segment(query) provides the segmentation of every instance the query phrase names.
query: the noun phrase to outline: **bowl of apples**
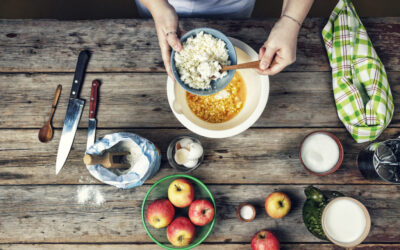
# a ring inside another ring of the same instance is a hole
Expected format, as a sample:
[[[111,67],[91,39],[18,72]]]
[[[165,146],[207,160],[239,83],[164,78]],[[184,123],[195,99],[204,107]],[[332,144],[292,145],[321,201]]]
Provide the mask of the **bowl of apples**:
[[[195,247],[202,243],[208,236],[211,232],[214,226],[216,217],[216,207],[214,199],[210,191],[205,184],[196,178],[183,174],[177,174],[165,177],[156,182],[148,191],[143,201],[141,210],[142,220],[145,229],[150,238],[157,244],[166,249],[190,249]]]

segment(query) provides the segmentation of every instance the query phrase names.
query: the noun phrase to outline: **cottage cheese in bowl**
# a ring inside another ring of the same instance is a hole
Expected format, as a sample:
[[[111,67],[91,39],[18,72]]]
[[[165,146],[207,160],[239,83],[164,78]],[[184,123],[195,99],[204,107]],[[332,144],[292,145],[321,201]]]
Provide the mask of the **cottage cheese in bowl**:
[[[175,54],[175,65],[183,82],[193,88],[198,89],[207,89],[211,87],[211,80],[221,78],[227,75],[227,72],[220,73],[221,67],[220,65],[230,65],[228,53],[225,42],[202,31],[195,36],[189,37],[183,44],[183,49],[179,52]]]
[[[236,70],[229,70],[225,72],[220,72],[223,65],[237,65],[237,56],[236,51],[230,39],[221,32],[211,28],[196,28],[185,33],[180,39],[182,46],[182,50],[178,52],[173,50],[171,53],[171,68],[175,81],[187,91],[193,94],[205,96],[215,94],[227,86],[234,76]]]

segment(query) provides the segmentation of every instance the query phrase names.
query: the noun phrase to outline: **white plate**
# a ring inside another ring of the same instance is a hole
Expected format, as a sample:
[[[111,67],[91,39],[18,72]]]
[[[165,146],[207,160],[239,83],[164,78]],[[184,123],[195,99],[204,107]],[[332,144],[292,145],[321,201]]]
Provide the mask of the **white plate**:
[[[244,69],[239,70],[245,82],[247,95],[243,110],[232,119],[226,122],[220,123],[210,123],[202,120],[196,116],[194,114],[187,105],[186,96],[186,91],[176,83],[169,77],[167,81],[167,91],[168,101],[172,111],[181,124],[185,126],[186,128],[199,135],[211,138],[224,138],[236,135],[246,130],[256,122],[263,112],[267,103],[269,94],[269,80],[268,76],[258,75],[254,69]],[[237,52],[238,64],[246,62],[258,60],[258,54],[250,46],[239,40],[229,37],[235,47]]]

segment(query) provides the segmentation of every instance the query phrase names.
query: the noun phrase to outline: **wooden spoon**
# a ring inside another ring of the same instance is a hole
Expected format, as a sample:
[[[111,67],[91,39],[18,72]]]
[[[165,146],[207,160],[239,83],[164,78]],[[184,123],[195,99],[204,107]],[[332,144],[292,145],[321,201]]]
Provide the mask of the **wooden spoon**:
[[[221,73],[225,71],[238,69],[251,68],[259,68],[260,60],[256,61],[254,61],[240,64],[234,65],[221,65],[221,69],[220,71]]]
[[[223,65],[219,64],[219,65],[221,68],[219,72],[222,73],[225,71],[240,69],[251,68],[259,68],[260,60],[256,61],[254,61],[240,64],[232,65]],[[216,77],[214,74],[211,78],[211,79],[215,79]],[[199,76],[201,76],[200,73]]]
[[[107,152],[101,155],[96,155],[86,154],[83,158],[83,160],[86,165],[90,165],[101,164],[103,167],[108,168],[130,168],[131,166],[130,164],[126,163],[123,162],[124,157],[125,157],[131,153],[128,152]]]
[[[54,115],[55,109],[57,105],[62,88],[62,85],[58,85],[57,89],[56,90],[52,105],[50,116],[48,120],[45,125],[41,128],[39,132],[38,137],[41,142],[47,142],[51,140],[53,136],[53,130],[51,122]]]

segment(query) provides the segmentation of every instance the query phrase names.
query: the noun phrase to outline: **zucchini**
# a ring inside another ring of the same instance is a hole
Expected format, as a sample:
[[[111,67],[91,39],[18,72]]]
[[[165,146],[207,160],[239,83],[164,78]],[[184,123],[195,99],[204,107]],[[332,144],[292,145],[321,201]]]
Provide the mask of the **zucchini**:
[[[320,239],[324,240],[328,240],[322,228],[321,220],[322,218],[322,213],[326,205],[333,199],[337,197],[344,196],[341,192],[333,191],[325,190],[327,191],[322,191],[312,186],[308,186],[304,191],[307,198],[303,206],[303,221],[308,230],[315,236]]]

